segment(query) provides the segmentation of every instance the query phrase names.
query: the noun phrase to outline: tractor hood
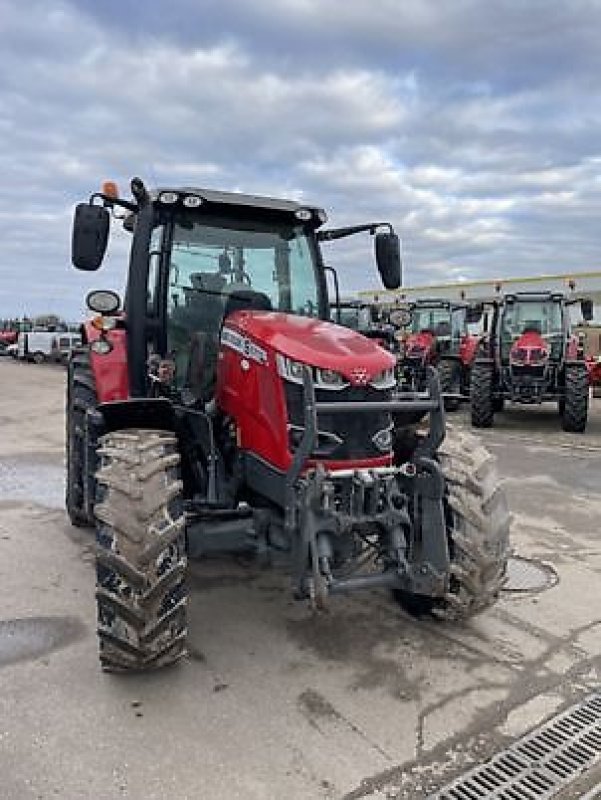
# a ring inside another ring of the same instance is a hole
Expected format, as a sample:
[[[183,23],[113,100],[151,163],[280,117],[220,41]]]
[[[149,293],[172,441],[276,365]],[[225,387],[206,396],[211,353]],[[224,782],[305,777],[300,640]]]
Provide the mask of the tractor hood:
[[[547,343],[541,335],[535,331],[527,331],[519,336],[512,346],[510,353],[510,360],[512,364],[521,365],[540,364],[548,359],[549,353],[549,348]]]
[[[290,359],[323,369],[330,369],[339,372],[352,383],[357,383],[355,379],[360,371],[362,381],[369,380],[385,370],[393,368],[396,362],[394,356],[369,339],[349,329],[333,323],[312,318],[282,313],[244,310],[235,312],[228,316],[222,332],[222,342],[227,343],[227,328],[247,337],[254,343],[276,351]]]

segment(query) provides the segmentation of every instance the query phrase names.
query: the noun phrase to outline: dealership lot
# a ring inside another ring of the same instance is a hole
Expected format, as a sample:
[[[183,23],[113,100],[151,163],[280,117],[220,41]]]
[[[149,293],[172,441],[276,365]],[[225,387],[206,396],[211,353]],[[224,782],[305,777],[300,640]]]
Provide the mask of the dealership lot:
[[[263,566],[225,559],[191,564],[190,655],[185,663],[160,673],[122,677],[103,674],[97,667],[92,536],[70,525],[62,508],[65,371],[58,367],[21,364],[3,358],[0,363],[0,765],[3,799],[37,798],[300,798],[421,797],[554,714],[599,688],[601,681],[601,400],[595,400],[586,435],[562,434],[557,416],[550,408],[508,411],[482,438],[498,459],[514,517],[512,546],[517,556],[532,559],[551,578],[543,591],[507,591],[495,608],[464,627],[407,617],[383,591],[333,600],[330,612],[316,619],[292,599],[286,576]],[[468,425],[462,411],[450,419],[456,426]]]

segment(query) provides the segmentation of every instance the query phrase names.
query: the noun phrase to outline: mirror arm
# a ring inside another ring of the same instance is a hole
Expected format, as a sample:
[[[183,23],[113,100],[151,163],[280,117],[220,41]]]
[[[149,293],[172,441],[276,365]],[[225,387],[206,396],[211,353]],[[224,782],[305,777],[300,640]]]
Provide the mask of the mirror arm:
[[[112,208],[116,205],[134,213],[138,212],[138,204],[118,198],[113,198],[99,192],[91,195],[89,199],[89,204],[94,205],[96,199],[101,199],[104,206]]]
[[[318,231],[317,236],[318,241],[331,241],[343,238],[363,232],[369,232],[371,236],[375,235],[377,228],[388,228],[389,233],[395,233],[391,224],[387,222],[374,222],[354,226]]]

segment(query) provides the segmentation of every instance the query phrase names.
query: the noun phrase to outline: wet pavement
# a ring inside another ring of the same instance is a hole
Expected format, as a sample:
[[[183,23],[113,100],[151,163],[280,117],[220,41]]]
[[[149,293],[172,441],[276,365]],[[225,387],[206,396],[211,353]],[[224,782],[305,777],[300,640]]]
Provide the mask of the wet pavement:
[[[39,505],[52,509],[62,509],[64,505],[64,467],[62,463],[57,463],[56,456],[45,454],[38,455],[34,453],[21,456],[5,457],[0,460],[0,505],[4,501],[17,501],[34,502]]]
[[[2,800],[114,798],[308,798],[421,798],[601,685],[601,401],[596,401],[588,434],[579,437],[561,433],[556,415],[544,409],[500,415],[497,426],[482,437],[497,457],[514,513],[513,542],[515,554],[548,568],[558,578],[544,590],[506,592],[496,607],[463,627],[407,617],[384,591],[333,599],[331,613],[316,619],[291,599],[288,581],[279,572],[227,559],[193,563],[190,569],[190,658],[178,667],[157,674],[120,677],[101,674],[97,664],[92,536],[69,525],[63,510],[63,370],[0,361],[2,437],[0,441],[0,767]],[[467,425],[464,413],[453,416],[454,425]],[[595,776],[591,774],[580,785],[591,791]]]

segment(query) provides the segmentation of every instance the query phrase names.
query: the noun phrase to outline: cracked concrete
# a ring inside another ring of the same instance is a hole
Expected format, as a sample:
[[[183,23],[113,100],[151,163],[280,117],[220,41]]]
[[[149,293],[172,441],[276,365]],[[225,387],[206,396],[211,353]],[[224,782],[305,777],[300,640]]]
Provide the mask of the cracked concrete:
[[[155,675],[122,677],[102,675],[97,665],[93,592],[93,541],[85,531],[72,528],[54,501],[62,490],[64,372],[55,368],[0,362],[2,432],[0,460],[11,472],[0,498],[0,601],[3,619],[67,618],[77,620],[82,634],[59,647],[0,668],[0,772],[5,800],[115,798],[205,797],[262,799],[420,798],[601,685],[601,543],[598,536],[601,500],[601,401],[597,401],[586,436],[562,434],[556,416],[546,409],[508,412],[482,437],[498,459],[514,513],[513,546],[518,555],[543,559],[557,571],[559,583],[540,594],[506,594],[494,608],[465,627],[407,617],[384,591],[333,599],[331,613],[316,619],[292,600],[285,575],[237,560],[194,563],[190,571],[190,659],[179,667]],[[580,797],[594,785],[593,775],[583,782]],[[37,491],[41,475],[48,485]],[[453,415],[464,426],[466,415]]]

